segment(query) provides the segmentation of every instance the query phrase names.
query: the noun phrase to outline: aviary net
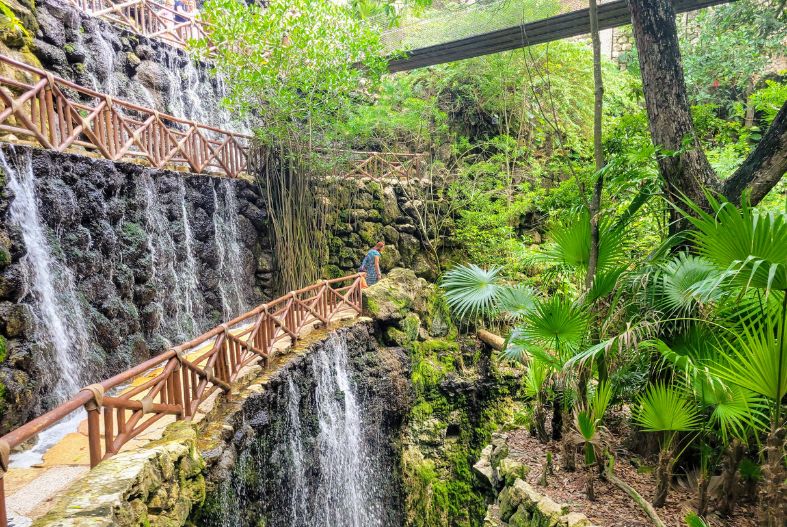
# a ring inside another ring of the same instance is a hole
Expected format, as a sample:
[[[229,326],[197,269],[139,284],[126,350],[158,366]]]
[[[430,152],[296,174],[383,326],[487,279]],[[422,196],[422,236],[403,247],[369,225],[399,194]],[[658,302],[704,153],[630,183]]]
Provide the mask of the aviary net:
[[[496,30],[528,23],[588,7],[588,0],[472,0],[468,2],[434,2],[432,7],[417,15],[410,13],[403,15],[398,27],[385,31],[382,38],[387,52],[404,51],[441,44],[487,33]]]

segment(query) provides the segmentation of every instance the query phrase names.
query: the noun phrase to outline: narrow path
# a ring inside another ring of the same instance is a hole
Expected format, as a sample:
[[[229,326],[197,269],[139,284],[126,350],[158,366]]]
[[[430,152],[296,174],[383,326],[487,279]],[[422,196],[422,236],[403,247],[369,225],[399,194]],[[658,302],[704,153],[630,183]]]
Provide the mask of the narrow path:
[[[77,431],[66,435],[44,454],[42,463],[26,468],[12,466],[4,477],[9,518],[9,527],[27,527],[37,518],[46,514],[53,504],[57,494],[66,489],[77,479],[89,471],[90,467],[87,432],[87,422],[84,418],[80,423]],[[135,450],[150,442],[161,438],[165,428],[175,420],[175,416],[166,416],[123,446],[120,452]],[[200,406],[192,421],[196,423],[201,422],[215,406],[221,394],[221,390],[216,389]],[[161,373],[161,368],[156,368],[137,378],[117,393],[122,393],[151,379]],[[350,308],[338,312],[332,319],[337,322],[357,317],[357,313]],[[236,385],[241,386],[249,381],[249,373],[253,371],[255,364],[251,364],[239,373]],[[213,344],[212,339],[191,352],[188,357],[195,358],[205,353]],[[274,348],[276,355],[286,354],[293,345],[283,341],[276,344]],[[299,340],[315,331],[315,327],[311,324],[298,332]],[[232,333],[242,332],[247,326],[233,329]]]

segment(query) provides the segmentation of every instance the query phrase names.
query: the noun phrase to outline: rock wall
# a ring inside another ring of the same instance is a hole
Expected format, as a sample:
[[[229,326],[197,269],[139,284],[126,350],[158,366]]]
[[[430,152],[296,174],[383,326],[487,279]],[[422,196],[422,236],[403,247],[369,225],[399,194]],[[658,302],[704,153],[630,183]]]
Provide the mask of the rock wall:
[[[584,514],[569,511],[569,505],[557,503],[539,489],[538,490],[524,480],[531,468],[510,456],[505,434],[494,434],[491,443],[484,448],[480,457],[474,468],[488,486],[493,489],[496,497],[493,504],[488,507],[484,525],[490,527],[595,527]]]
[[[87,334],[79,381],[83,383],[107,377],[162,351],[168,344],[192,337],[270,296],[271,263],[265,207],[254,184],[243,181],[154,170],[139,166],[22,147],[3,146],[1,151],[9,166],[22,176],[25,170],[31,170],[39,218],[51,253],[51,270],[56,295],[66,294],[64,283],[71,282],[77,307]],[[53,345],[43,326],[46,313],[41,313],[29,248],[25,247],[25,232],[9,213],[15,198],[9,184],[8,172],[0,180],[0,354],[0,434],[52,405],[52,388],[57,378]]]
[[[401,432],[401,471],[405,497],[405,525],[420,527],[478,526],[482,524],[490,493],[489,487],[471,471],[492,432],[511,410],[510,397],[515,396],[520,384],[520,372],[496,364],[487,349],[473,338],[461,337],[452,323],[446,306],[436,287],[416,277],[412,271],[396,268],[388,278],[365,292],[365,308],[377,321],[377,337],[386,344],[403,346],[410,357],[414,399]]]
[[[386,245],[381,258],[381,270],[385,273],[396,267],[411,268],[419,276],[433,281],[438,275],[434,260],[425,249],[424,241],[428,230],[424,216],[426,206],[443,206],[436,202],[426,203],[423,195],[427,192],[416,183],[407,186],[392,181],[384,185],[376,181],[348,179],[330,187],[331,191],[327,197],[334,203],[334,210],[327,222],[329,226],[328,242],[329,254],[327,273],[332,276],[342,276],[356,271],[367,251],[379,241],[385,241]]]
[[[196,448],[197,433],[190,423],[180,422],[169,427],[164,437],[132,452],[126,452],[102,463],[70,487],[50,512],[32,524],[36,527],[74,525],[97,527],[177,526],[184,525],[193,507],[204,499],[205,494],[204,463]]]
[[[220,442],[204,441],[203,454],[208,464],[208,490],[206,502],[191,519],[199,526],[291,526],[332,525],[396,527],[403,525],[401,484],[397,468],[399,464],[397,438],[410,404],[409,366],[407,357],[399,347],[381,347],[374,338],[374,325],[368,319],[335,331],[331,337],[316,342],[289,359],[286,365],[263,379],[257,392],[244,401],[241,408],[211,427],[222,431]],[[332,346],[331,338],[340,338],[346,347],[348,384],[335,386],[336,391],[326,394],[324,383],[331,385],[331,373],[324,368],[342,360],[339,356],[320,357]],[[357,444],[338,444],[333,441],[344,436],[345,426],[362,431]],[[358,404],[359,423],[349,422],[351,406]],[[338,414],[325,415],[332,407]],[[330,395],[329,400],[322,400],[320,395]],[[326,457],[333,459],[335,463],[326,463]],[[356,450],[361,459],[353,459]]]

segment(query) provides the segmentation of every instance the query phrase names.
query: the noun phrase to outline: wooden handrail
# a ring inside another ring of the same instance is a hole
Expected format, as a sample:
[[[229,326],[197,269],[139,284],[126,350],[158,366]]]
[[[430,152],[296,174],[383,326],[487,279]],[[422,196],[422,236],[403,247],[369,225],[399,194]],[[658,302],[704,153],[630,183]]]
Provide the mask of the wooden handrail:
[[[328,325],[336,315],[350,311],[360,314],[362,307],[362,272],[348,276],[322,281],[290,293],[253,309],[194,338],[115,376],[85,388],[68,401],[12,431],[0,438],[0,527],[8,527],[2,475],[8,470],[9,451],[56,424],[81,407],[87,411],[89,452],[91,467],[118,452],[127,442],[166,415],[176,415],[177,419],[191,420],[201,403],[218,388],[227,392],[243,368],[259,361],[266,368],[278,342],[286,339],[293,345],[303,329],[314,324]],[[156,374],[138,387],[111,396],[103,394],[121,388],[140,376],[149,375],[152,370]]]
[[[207,24],[199,19],[199,15],[177,11],[163,3],[153,0],[131,0],[116,3],[111,0],[67,0],[67,3],[92,16],[98,17],[131,31],[147,37],[160,39],[173,46],[185,49],[190,40],[208,38]]]
[[[246,169],[251,136],[230,132],[166,114],[97,92],[0,54],[0,63],[9,67],[15,78],[0,77],[0,133],[30,137],[46,148],[61,152],[79,147],[99,153],[104,157],[113,161],[128,159],[140,160],[157,168],[180,167],[198,173],[219,173],[231,177],[239,177]]]

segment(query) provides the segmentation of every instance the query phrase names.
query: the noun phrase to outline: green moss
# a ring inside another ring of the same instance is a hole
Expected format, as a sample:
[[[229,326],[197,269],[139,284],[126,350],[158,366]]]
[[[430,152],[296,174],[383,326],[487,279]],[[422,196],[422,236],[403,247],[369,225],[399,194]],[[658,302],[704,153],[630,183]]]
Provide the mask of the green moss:
[[[84,73],[88,70],[87,69],[86,65],[83,63],[78,63],[74,64],[74,69],[79,73]]]
[[[66,43],[63,48],[66,53],[69,54],[73,54],[76,50],[75,46],[71,43]]]
[[[7,342],[5,337],[1,335],[0,336],[0,363],[4,362],[7,356]]]
[[[133,245],[141,244],[146,242],[147,236],[143,228],[139,224],[132,222],[124,222],[121,230],[126,241]]]
[[[11,255],[9,249],[3,246],[0,246],[0,269],[4,268],[11,263]]]

